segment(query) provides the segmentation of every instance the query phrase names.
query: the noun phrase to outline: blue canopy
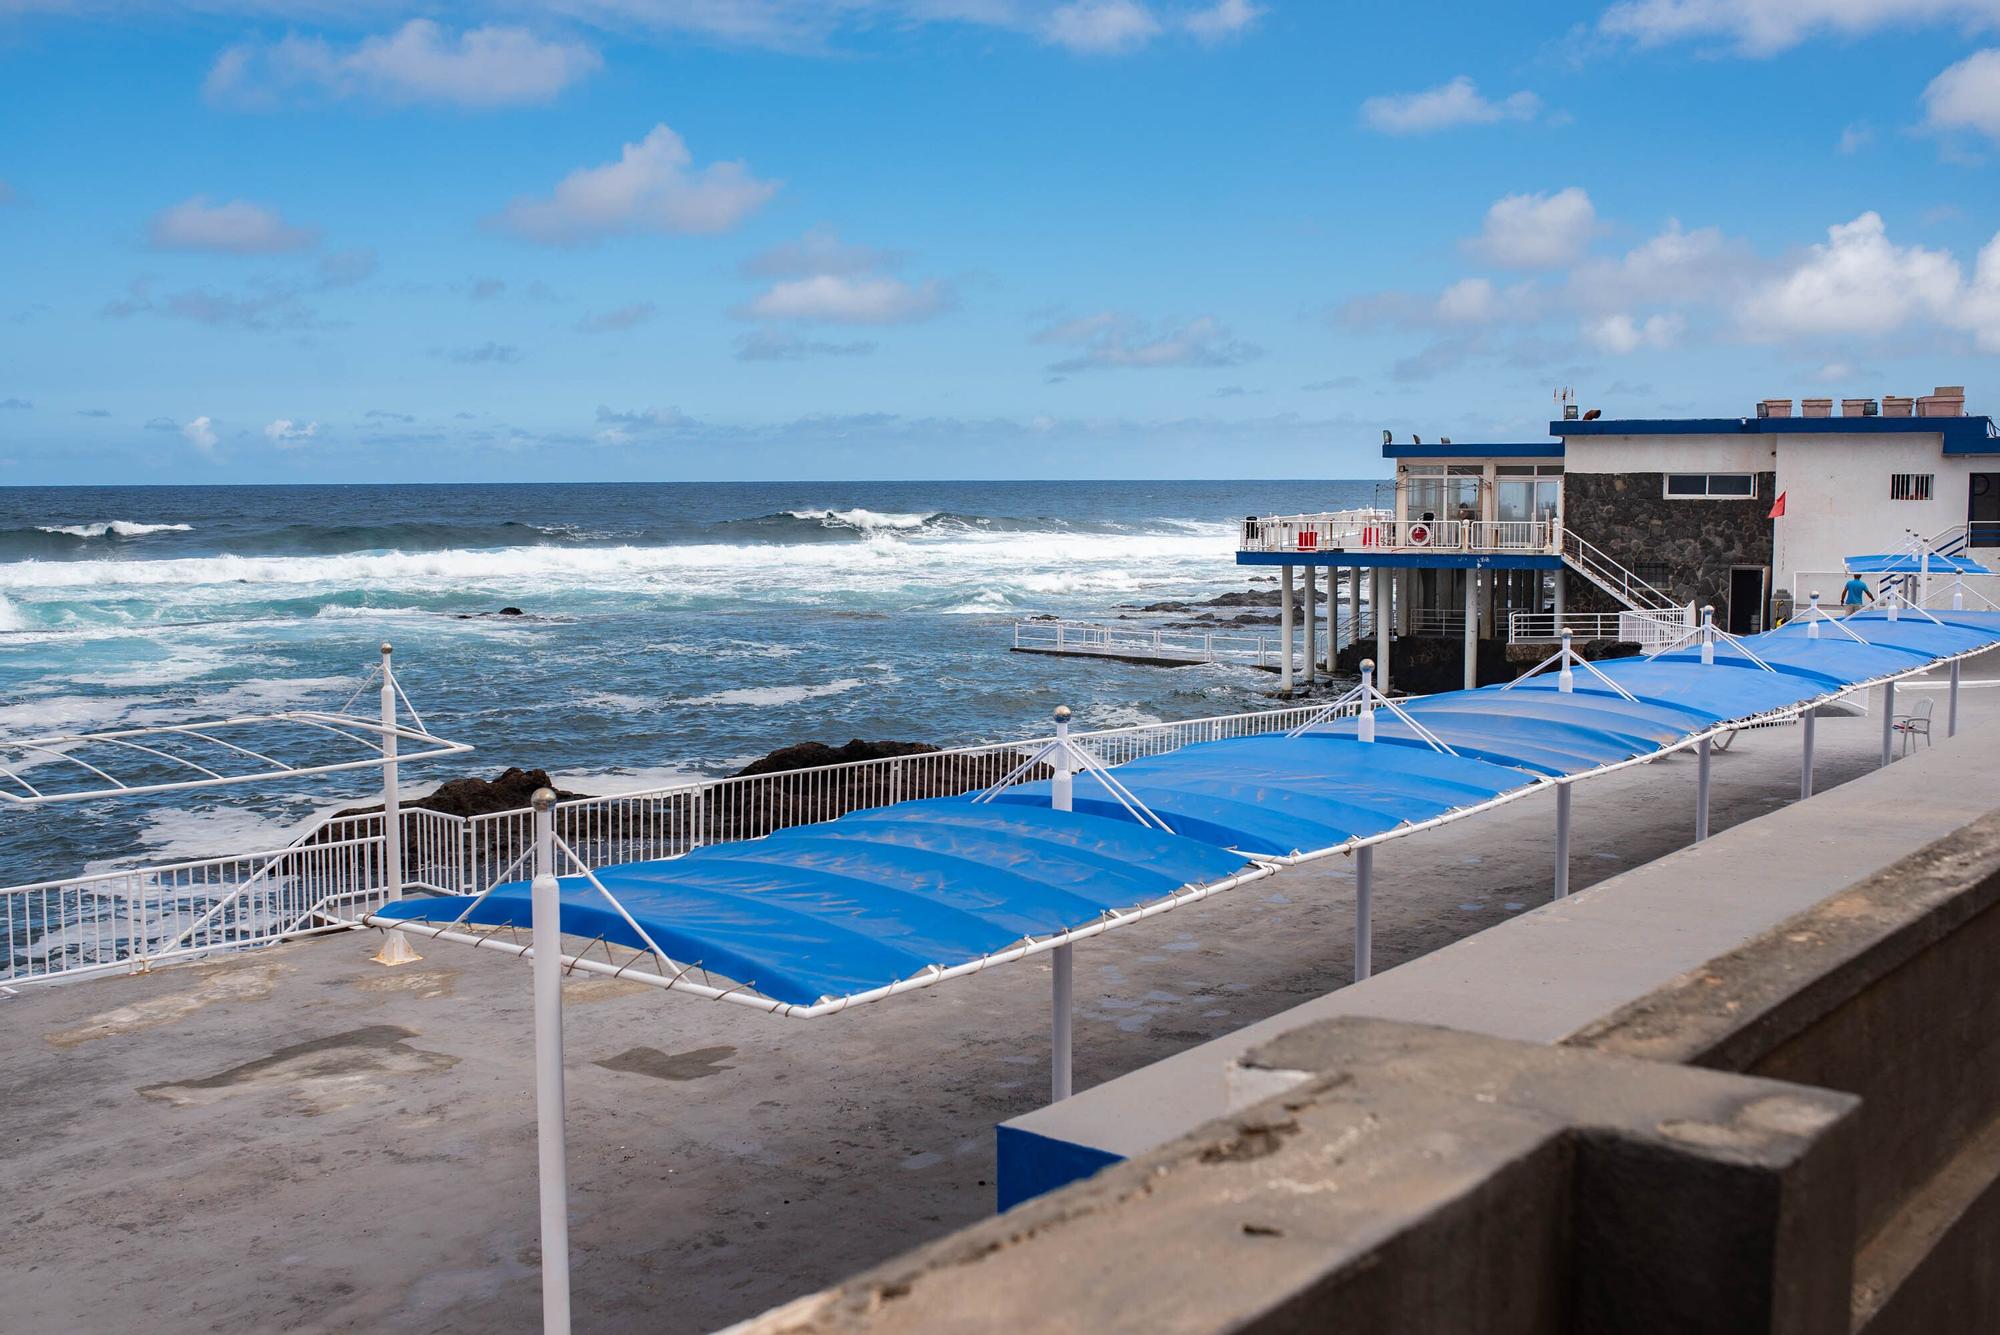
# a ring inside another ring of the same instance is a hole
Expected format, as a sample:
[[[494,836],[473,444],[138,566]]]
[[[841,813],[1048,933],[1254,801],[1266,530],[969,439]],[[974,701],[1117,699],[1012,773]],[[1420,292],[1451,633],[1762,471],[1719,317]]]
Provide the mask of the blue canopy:
[[[1384,835],[1562,778],[1653,755],[1729,723],[1810,706],[1845,691],[2000,643],[2000,612],[1862,612],[1810,634],[1804,621],[1716,646],[1711,665],[1692,644],[1653,657],[1607,660],[1574,672],[1572,693],[1561,692],[1557,675],[1399,702],[1416,727],[1387,710],[1375,711],[1376,742],[1360,742],[1355,718],[1330,719],[1296,736],[1271,734],[1200,743],[1116,766],[1115,779],[1173,832],[1144,823],[1091,774],[1073,779],[1073,811],[1053,811],[1048,781],[1021,783],[983,803],[972,796],[909,801],[755,839],[699,848],[680,858],[600,868],[597,878],[664,951],[781,1003],[801,1005],[873,991],[929,971],[973,962],[1031,938],[1043,940],[1246,872],[1253,857],[1285,858]],[[405,899],[380,910],[382,919],[530,926],[529,886],[513,881],[480,898]],[[564,932],[642,949],[645,939],[583,877],[561,880]]]
[[[1849,573],[1870,574],[1920,574],[1924,568],[1924,560],[1920,555],[1907,553],[1849,555],[1843,558],[1845,568]],[[1972,558],[1965,556],[1949,556],[1933,553],[1928,556],[1928,569],[1931,574],[1992,574],[1991,570]]]

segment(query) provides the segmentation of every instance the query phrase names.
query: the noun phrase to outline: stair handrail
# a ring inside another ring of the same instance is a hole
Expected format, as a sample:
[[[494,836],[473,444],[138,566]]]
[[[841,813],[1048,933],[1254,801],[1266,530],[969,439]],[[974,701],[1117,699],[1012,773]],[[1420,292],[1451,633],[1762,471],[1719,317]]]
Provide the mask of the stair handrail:
[[[1562,556],[1595,582],[1623,600],[1634,611],[1657,612],[1679,610],[1680,603],[1642,578],[1565,525],[1562,530]],[[1639,600],[1641,596],[1655,600],[1649,604]]]

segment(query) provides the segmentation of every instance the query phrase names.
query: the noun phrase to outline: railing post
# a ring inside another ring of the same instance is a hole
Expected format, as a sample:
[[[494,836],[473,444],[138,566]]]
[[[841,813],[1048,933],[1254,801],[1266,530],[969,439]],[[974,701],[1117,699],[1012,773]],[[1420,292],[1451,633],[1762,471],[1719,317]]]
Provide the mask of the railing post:
[[[1894,734],[1894,708],[1895,684],[1893,680],[1885,683],[1883,688],[1881,754],[1881,764],[1885,766],[1891,763]]]
[[[1373,845],[1365,845],[1355,850],[1356,903],[1355,909],[1354,977],[1356,982],[1367,980],[1372,974],[1372,933]]]
[[[554,868],[552,809],[557,799],[555,792],[542,788],[533,795],[535,852],[531,899],[533,951],[533,979],[543,1324],[545,1335],[567,1335],[570,1329],[570,1293],[561,994],[561,950],[560,891]]]
[[[1363,659],[1360,664],[1361,680],[1361,695],[1357,726],[1357,740],[1366,743],[1372,743],[1377,739],[1373,703],[1375,691],[1373,682],[1374,664],[1373,659]]]
[[[1814,751],[1816,710],[1809,709],[1802,716],[1802,745],[1800,795],[1802,799],[1809,798],[1813,795],[1814,781]]]
[[[1949,685],[1947,723],[1947,738],[1955,736],[1958,718],[1960,682],[1960,661],[1954,658],[1949,667]]]
[[[392,645],[385,641],[380,648],[382,681],[380,699],[383,765],[383,852],[386,901],[393,902],[401,899],[404,885],[399,781],[396,690],[392,662]]]
[[[1558,781],[1556,800],[1555,859],[1553,885],[1553,899],[1565,898],[1569,894],[1572,799],[1572,789],[1570,783]]]
[[[1697,785],[1694,840],[1699,843],[1708,837],[1710,826],[1710,792],[1712,753],[1711,738],[1703,737],[1697,744]]]
[[[1072,1063],[1073,947],[1065,943],[1052,950],[1051,1102],[1064,1100],[1072,1094]],[[1057,748],[1051,785],[1051,805],[1055,811],[1073,810],[1073,788],[1069,733],[1071,711],[1064,705],[1055,710]]]

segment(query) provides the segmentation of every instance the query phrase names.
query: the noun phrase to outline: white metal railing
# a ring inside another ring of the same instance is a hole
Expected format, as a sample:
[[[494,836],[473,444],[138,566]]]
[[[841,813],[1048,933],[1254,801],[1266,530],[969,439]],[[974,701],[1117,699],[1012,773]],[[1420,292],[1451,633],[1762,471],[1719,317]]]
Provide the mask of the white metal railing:
[[[1424,608],[1412,608],[1409,613],[1410,634],[1422,636],[1445,636],[1462,635],[1465,627],[1465,615],[1462,609]]]
[[[283,849],[140,867],[0,888],[0,985],[139,969],[216,950],[260,946],[316,931],[347,927],[392,898],[382,815],[373,813],[328,820]],[[1042,745],[1045,739],[971,746],[830,766],[708,780],[560,803],[554,810],[555,830],[589,867],[680,856],[703,844],[752,838],[911,798],[963,795],[989,787]],[[533,845],[533,812],[528,808],[467,818],[405,806],[398,822],[402,888],[443,893],[476,893],[521,876]],[[1325,706],[1300,706],[1072,735],[1108,767],[1205,741],[1288,731]]]
[[[1559,619],[1556,613],[1516,611],[1508,617],[1508,639],[1510,643],[1556,642],[1564,628],[1571,630],[1577,639],[1613,639],[1651,647],[1669,642],[1685,634],[1692,624],[1683,608],[1658,614],[1634,611],[1602,613],[1565,613]]]
[[[1239,632],[1179,631],[1170,629],[1057,620],[1023,620],[1014,624],[1014,649],[1057,654],[1149,657],[1193,664],[1234,664],[1274,667],[1283,660],[1283,636]],[[1344,642],[1372,633],[1372,615],[1364,608],[1357,621],[1343,608],[1338,611],[1337,627]]]
[[[1671,596],[1658,589],[1616,560],[1572,531],[1564,531],[1559,537],[1561,554],[1567,564],[1581,572],[1592,582],[1630,607],[1640,611],[1657,612],[1679,611],[1680,605]]]
[[[1366,550],[1544,554],[1555,555],[1562,547],[1562,530],[1560,520],[1497,521],[1450,519],[1395,519],[1382,511],[1345,511],[1322,514],[1247,518],[1243,523],[1240,550],[1249,552],[1306,554]]]

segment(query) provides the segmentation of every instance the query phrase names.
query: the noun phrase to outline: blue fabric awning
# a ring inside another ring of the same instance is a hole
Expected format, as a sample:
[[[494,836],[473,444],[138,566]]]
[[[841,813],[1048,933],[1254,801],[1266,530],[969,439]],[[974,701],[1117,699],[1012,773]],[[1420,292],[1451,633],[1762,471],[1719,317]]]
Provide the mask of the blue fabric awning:
[[[699,848],[679,858],[603,867],[597,878],[664,951],[781,1003],[804,1006],[863,993],[1087,926],[1250,871],[1252,858],[1290,858],[1379,837],[1559,780],[1654,755],[1729,723],[1810,707],[1845,691],[2000,643],[2000,612],[1903,612],[1892,621],[1884,611],[1861,612],[1810,636],[1803,622],[1716,646],[1712,665],[1691,645],[1647,659],[1611,659],[1574,673],[1574,692],[1563,693],[1553,672],[1513,684],[1401,701],[1404,711],[1454,754],[1444,753],[1388,710],[1375,712],[1376,742],[1359,742],[1354,718],[1329,720],[1296,737],[1273,734],[1203,742],[1116,766],[1116,779],[1173,832],[1144,825],[1091,775],[1075,777],[1072,811],[1053,811],[1047,781],[1018,784],[984,803],[969,796],[908,801],[754,839]],[[469,923],[529,927],[529,886],[514,881],[485,896],[402,900],[379,911],[378,918]],[[561,880],[564,932],[642,949],[644,939],[582,877]]]
[[[1844,567],[1850,574],[1921,574],[1925,566],[1924,558],[1907,553],[1849,555],[1843,558]],[[1928,573],[1949,575],[1956,573],[1979,575],[1994,573],[1971,556],[1947,556],[1934,553],[1928,557]]]

